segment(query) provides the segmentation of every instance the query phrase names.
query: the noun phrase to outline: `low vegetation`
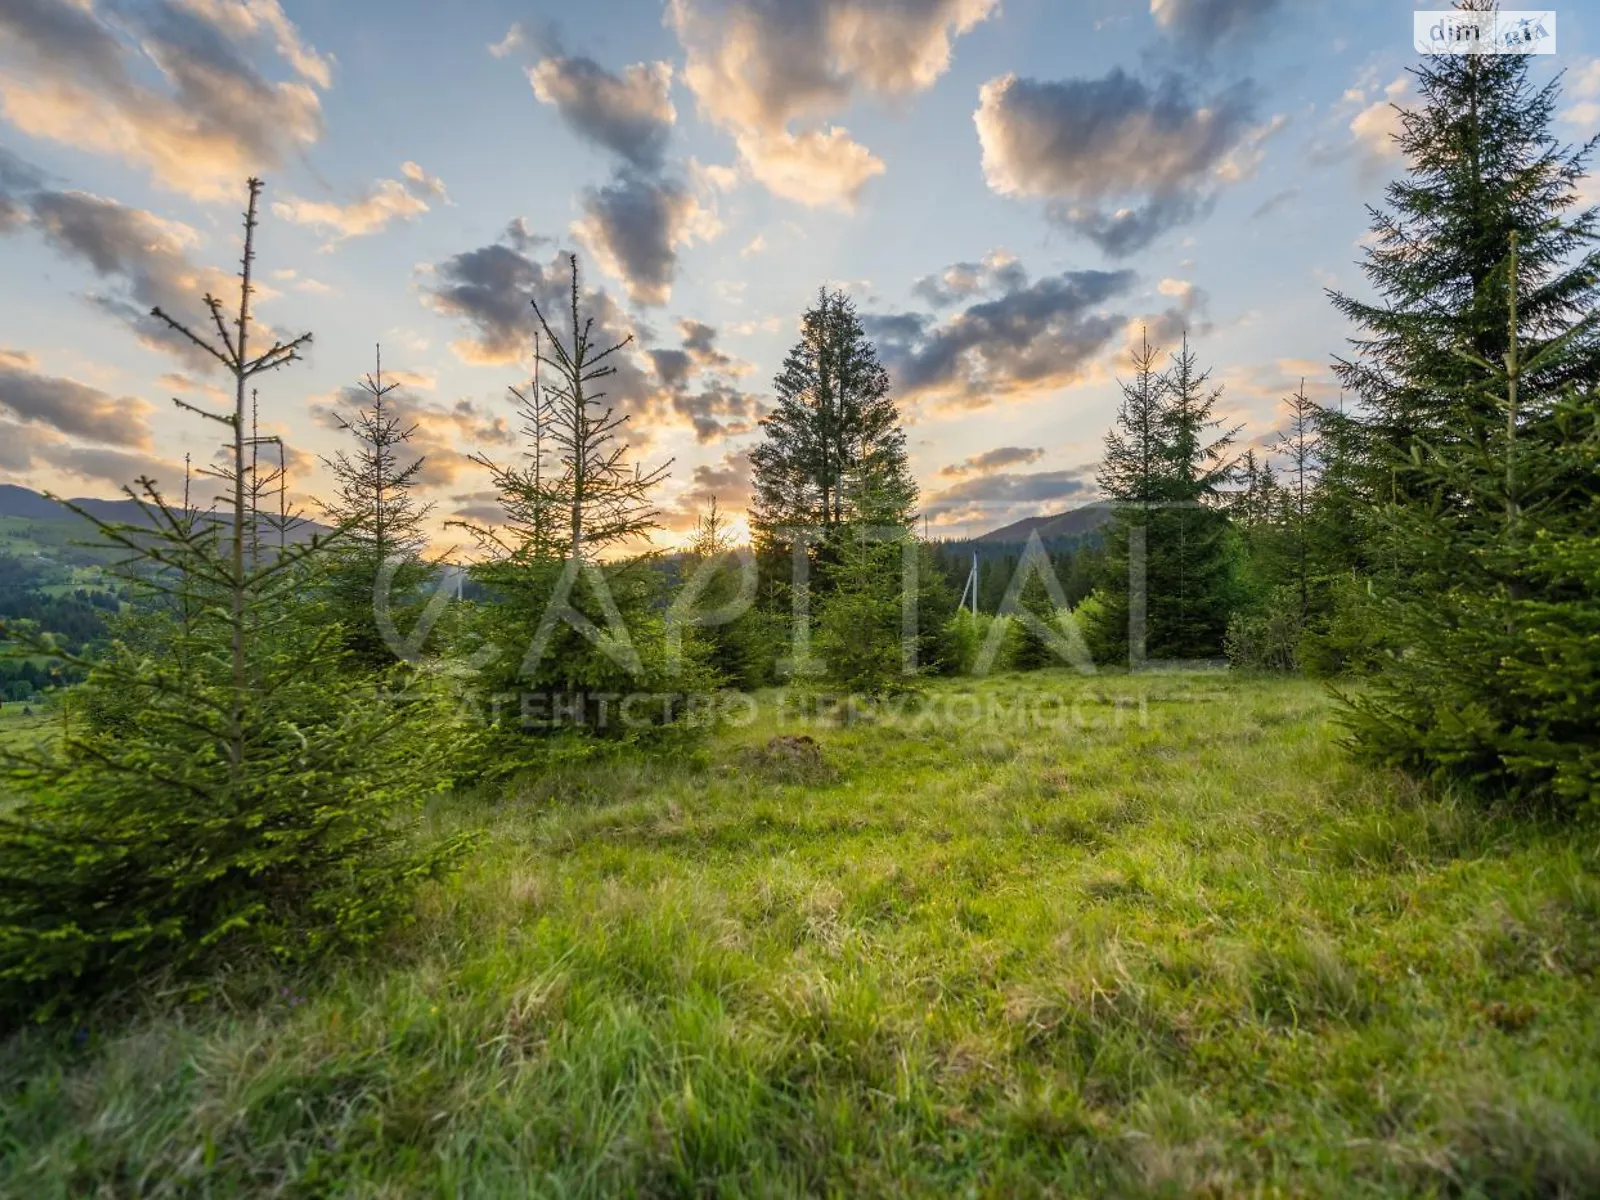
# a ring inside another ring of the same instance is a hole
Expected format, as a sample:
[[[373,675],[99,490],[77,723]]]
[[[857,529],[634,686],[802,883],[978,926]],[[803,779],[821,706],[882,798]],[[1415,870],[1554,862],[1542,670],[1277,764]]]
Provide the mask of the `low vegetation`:
[[[1402,777],[1349,764],[1322,689],[1302,682],[1191,676],[1098,679],[1044,672],[1001,677],[970,692],[942,684],[897,710],[800,723],[767,692],[756,724],[726,731],[688,762],[626,756],[435,806],[431,836],[482,835],[461,876],[423,892],[417,925],[368,958],[300,975],[237,964],[212,998],[187,1006],[158,985],[125,1000],[142,1018],[27,1033],[0,1050],[0,1174],[29,1196],[248,1190],[291,1194],[946,1193],[1209,1193],[1581,1195],[1600,1177],[1600,859],[1595,840],[1431,793]],[[1001,715],[953,734],[931,716],[966,722],[982,707],[1062,722],[1056,729]]]

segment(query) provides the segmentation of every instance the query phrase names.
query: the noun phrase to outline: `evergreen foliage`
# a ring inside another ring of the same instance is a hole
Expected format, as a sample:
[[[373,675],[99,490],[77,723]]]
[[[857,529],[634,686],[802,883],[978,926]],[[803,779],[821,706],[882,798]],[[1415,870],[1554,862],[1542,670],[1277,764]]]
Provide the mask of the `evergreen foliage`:
[[[649,494],[665,478],[670,462],[647,472],[632,463],[623,432],[627,416],[607,405],[599,383],[616,372],[610,360],[631,338],[602,348],[594,341],[594,323],[581,312],[578,262],[573,255],[568,327],[562,336],[533,301],[542,334],[535,346],[536,372],[529,392],[517,393],[527,444],[522,463],[503,465],[479,455],[499,494],[505,521],[497,527],[467,525],[485,554],[471,575],[489,593],[475,620],[485,660],[476,678],[487,717],[503,732],[640,734],[679,720],[682,692],[698,690],[714,681],[704,667],[704,643],[690,634],[683,654],[671,654],[663,596],[665,576],[658,555],[617,554],[658,526]],[[513,745],[498,753],[500,771],[543,760],[543,752]],[[624,697],[636,693],[656,696],[651,705],[622,707]],[[550,370],[556,382],[546,385],[536,368]]]
[[[907,662],[906,641],[916,647],[917,629],[904,626],[907,595],[905,564],[909,555],[914,571],[918,547],[909,529],[873,525],[863,521],[836,527],[829,542],[832,559],[826,577],[827,590],[819,606],[815,649],[826,666],[828,681],[856,693],[873,696],[911,687],[920,670]]]
[[[1577,210],[1577,186],[1596,141],[1573,150],[1551,134],[1560,80],[1535,88],[1521,54],[1432,57],[1415,71],[1421,103],[1404,116],[1398,142],[1409,172],[1388,188],[1386,209],[1372,211],[1373,242],[1363,266],[1377,299],[1372,304],[1335,294],[1332,301],[1358,327],[1353,356],[1336,368],[1363,403],[1349,427],[1339,429],[1344,471],[1368,513],[1363,556],[1385,645],[1372,686],[1351,698],[1347,717],[1361,753],[1435,777],[1467,781],[1480,790],[1577,803],[1596,794],[1592,723],[1597,651],[1591,574],[1596,524],[1595,395],[1600,382],[1600,262],[1595,209]]]
[[[668,619],[681,629],[697,628],[706,648],[706,665],[725,684],[748,690],[772,683],[784,632],[780,618],[755,606],[758,584],[754,555],[736,542],[714,495],[697,521],[696,530],[683,558],[684,578]],[[681,643],[681,631],[673,636]]]
[[[1239,429],[1217,432],[1222,422],[1213,415],[1221,388],[1212,388],[1186,338],[1164,373],[1155,372],[1158,352],[1145,342],[1135,358],[1135,377],[1122,385],[1124,397],[1115,428],[1107,435],[1107,461],[1099,482],[1104,495],[1117,504],[1117,518],[1108,532],[1095,623],[1089,634],[1091,650],[1100,661],[1211,658],[1221,653],[1229,616],[1237,601],[1238,552],[1222,502],[1235,470],[1229,452]],[[1130,643],[1128,631],[1139,623],[1141,595],[1132,577],[1137,574],[1142,540],[1144,644]]]
[[[835,527],[854,522],[882,525],[909,524],[917,501],[917,488],[909,470],[898,412],[889,391],[889,378],[847,295],[822,289],[817,304],[802,315],[800,340],[790,351],[774,381],[775,411],[762,421],[763,439],[751,453],[754,489],[751,522],[757,548],[774,573],[787,578],[791,538],[786,531],[805,528],[821,543]]]
[[[1594,313],[1528,352],[1519,333],[1518,240],[1513,233],[1506,267],[1497,282],[1508,292],[1506,354],[1499,365],[1461,353],[1480,373],[1460,407],[1456,436],[1442,445],[1418,445],[1408,472],[1415,496],[1429,496],[1429,502],[1392,503],[1382,510],[1382,548],[1405,566],[1409,585],[1388,590],[1382,611],[1402,652],[1388,657],[1370,688],[1350,698],[1347,717],[1362,754],[1444,779],[1463,779],[1486,793],[1508,792],[1574,806],[1600,798],[1600,757],[1592,731],[1600,695],[1600,605],[1595,588],[1600,552],[1600,395],[1592,384],[1554,398],[1539,395],[1537,381],[1562,377],[1564,358],[1582,354],[1597,321]]]
[[[1483,395],[1479,370],[1458,349],[1483,362],[1500,363],[1508,349],[1507,289],[1492,282],[1502,272],[1513,233],[1519,237],[1519,333],[1529,347],[1557,335],[1594,307],[1600,287],[1595,211],[1571,213],[1594,140],[1576,150],[1560,145],[1551,132],[1560,80],[1533,87],[1527,56],[1515,54],[1431,55],[1413,70],[1419,102],[1401,110],[1397,147],[1407,160],[1407,175],[1388,185],[1385,208],[1370,207],[1372,238],[1361,267],[1377,299],[1371,302],[1330,291],[1335,308],[1358,328],[1352,357],[1335,362],[1341,381],[1362,400],[1360,475],[1370,503],[1429,502],[1438,480],[1412,454],[1419,442],[1440,449],[1472,441],[1478,426],[1499,416]],[[1591,329],[1577,339],[1560,363],[1544,363],[1524,380],[1524,391],[1547,402],[1568,385],[1587,386],[1600,376],[1600,335]],[[1464,11],[1489,11],[1492,0],[1467,0]]]
[[[260,181],[250,180],[237,315],[225,322],[220,300],[205,297],[220,340],[216,347],[158,309],[155,315],[224,363],[236,382],[234,406],[225,414],[179,404],[228,428],[231,444],[225,464],[209,472],[223,483],[232,519],[220,521],[169,505],[152,479],[127,490],[147,518],[139,525],[109,523],[77,509],[125,559],[113,569],[133,592],[161,597],[141,622],[138,641],[118,641],[90,670],[79,696],[90,719],[69,730],[54,749],[6,750],[7,772],[30,799],[0,818],[0,1020],[70,1010],[158,966],[180,971],[246,948],[293,961],[372,938],[409,910],[412,886],[446,866],[454,846],[427,848],[413,838],[403,815],[438,778],[413,705],[380,699],[349,665],[331,614],[315,599],[326,545],[321,537],[255,562],[245,398],[250,379],[295,361],[310,335],[250,351],[252,270]]]
[[[425,601],[418,591],[434,577],[435,569],[423,559],[427,541],[423,525],[433,505],[419,504],[413,494],[426,459],[406,453],[415,428],[400,417],[389,397],[400,385],[384,382],[379,346],[374,371],[359,382],[366,403],[351,416],[338,415],[340,427],[354,439],[357,449],[322,459],[334,476],[339,491],[334,499],[321,504],[323,516],[345,532],[332,549],[328,569],[330,600],[345,629],[345,643],[357,663],[374,670],[394,665],[397,655],[391,644],[400,628],[410,629]]]

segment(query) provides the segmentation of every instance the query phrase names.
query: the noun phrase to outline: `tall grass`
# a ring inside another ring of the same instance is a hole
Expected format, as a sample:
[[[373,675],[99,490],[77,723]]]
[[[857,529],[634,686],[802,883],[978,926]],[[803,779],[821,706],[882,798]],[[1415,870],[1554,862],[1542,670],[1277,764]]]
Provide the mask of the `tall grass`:
[[[99,1028],[26,1032],[0,1047],[0,1193],[51,1196],[249,1192],[286,1195],[1031,1194],[1593,1195],[1600,1186],[1600,850],[1593,835],[1472,808],[1344,760],[1321,691],[1306,683],[1199,676],[1091,678],[1046,673],[987,681],[973,695],[1013,714],[967,728],[881,711],[794,727],[769,694],[762,717],[686,761],[610,761],[438,805],[433,833],[482,828],[482,849],[462,877],[425,894],[420,922],[374,959],[295,979],[245,964],[199,1000],[151,991]],[[777,732],[809,732],[823,760],[804,770],[765,746]],[[1030,729],[1017,714],[1030,701],[1064,701],[1064,719]],[[930,693],[949,713],[954,684]]]

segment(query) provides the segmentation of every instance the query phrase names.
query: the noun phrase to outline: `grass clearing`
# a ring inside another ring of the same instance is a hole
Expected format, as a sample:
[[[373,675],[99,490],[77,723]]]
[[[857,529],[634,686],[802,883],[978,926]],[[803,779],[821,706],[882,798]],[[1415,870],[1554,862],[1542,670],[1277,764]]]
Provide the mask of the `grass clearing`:
[[[727,1194],[1332,1194],[1593,1195],[1600,1187],[1600,853],[1592,829],[1553,828],[1485,813],[1345,761],[1322,689],[1306,682],[1213,676],[1084,677],[1048,672],[929,689],[928,711],[796,723],[769,693],[756,724],[722,733],[690,761],[612,761],[557,772],[499,795],[454,796],[436,806],[435,829],[479,828],[484,840],[460,878],[425,893],[416,924],[373,959],[302,979],[244,966],[206,998],[144,1000],[142,1017],[97,1029],[26,1032],[0,1045],[0,1192],[45,1196],[257,1192],[305,1195]],[[770,738],[799,732],[816,739],[816,755],[773,751]],[[1001,716],[951,728],[987,708]]]

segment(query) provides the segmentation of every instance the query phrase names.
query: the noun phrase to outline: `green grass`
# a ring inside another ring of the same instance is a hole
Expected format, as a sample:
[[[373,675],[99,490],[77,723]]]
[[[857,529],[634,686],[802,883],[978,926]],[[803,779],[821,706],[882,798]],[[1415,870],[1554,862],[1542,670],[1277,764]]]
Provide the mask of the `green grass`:
[[[51,738],[60,725],[60,714],[47,711],[42,701],[24,702],[9,701],[0,703],[0,746],[20,750],[34,747]]]
[[[1088,679],[1051,673],[982,684],[988,702],[1064,698],[1066,728],[1029,730],[1017,719],[965,730],[881,717],[805,729],[821,743],[820,764],[766,753],[777,718],[723,733],[693,762],[616,761],[549,775],[497,797],[458,797],[438,806],[435,829],[480,828],[485,838],[461,877],[424,895],[417,923],[368,960],[298,979],[242,968],[201,1000],[148,996],[133,1020],[80,1031],[30,1031],[0,1047],[0,1194],[44,1196],[262,1193],[296,1195],[1210,1194],[1571,1196],[1600,1194],[1600,857],[1593,827],[1555,829],[1478,810],[1349,763],[1337,749],[1330,704],[1314,684],[1198,676]]]

